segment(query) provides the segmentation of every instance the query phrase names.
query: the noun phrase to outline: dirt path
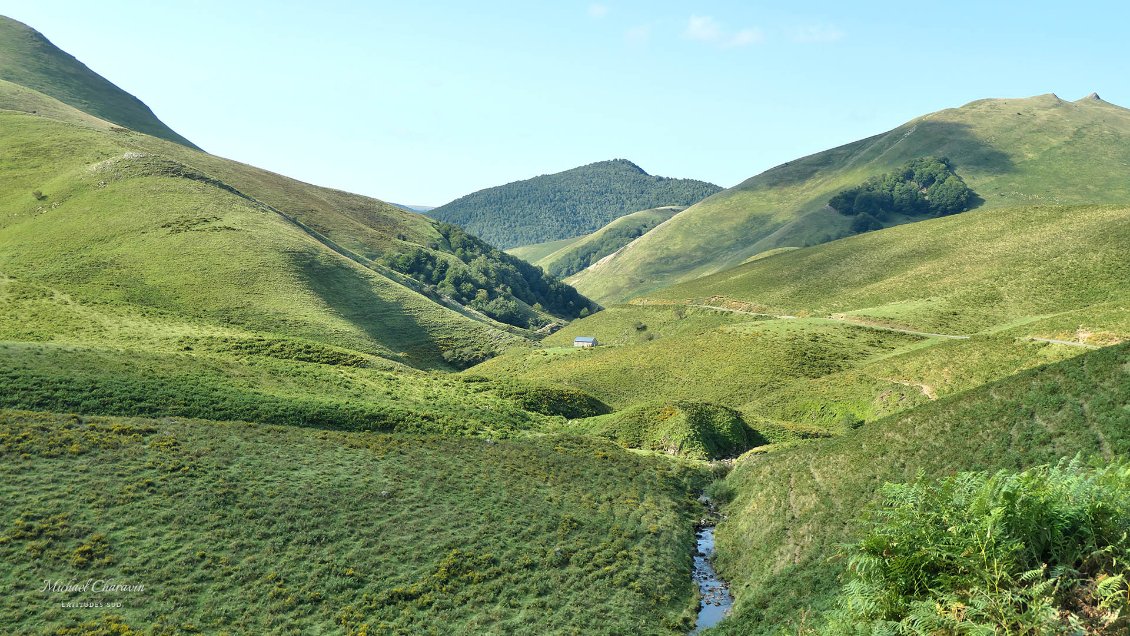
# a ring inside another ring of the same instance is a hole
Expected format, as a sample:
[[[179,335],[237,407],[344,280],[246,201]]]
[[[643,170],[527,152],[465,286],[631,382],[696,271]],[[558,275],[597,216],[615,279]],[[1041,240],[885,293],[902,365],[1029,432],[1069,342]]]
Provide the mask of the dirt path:
[[[860,327],[878,330],[927,337],[961,340],[970,339],[969,335],[958,335],[927,332],[891,327],[871,323],[859,320],[853,320],[845,316],[835,314],[826,318],[812,318],[816,320],[826,320],[832,322],[837,322]],[[754,316],[778,319],[799,319],[793,315],[783,315],[764,313],[705,304],[687,304],[686,306]]]
[[[961,340],[970,339],[969,335],[960,335],[944,334],[904,329],[873,324],[865,321],[853,320],[841,315],[834,315],[828,318],[829,320],[861,327],[879,330],[906,334],[927,337]]]
[[[924,396],[933,401],[938,399],[937,393],[931,385],[906,380],[888,379],[888,381],[910,387],[918,388]]]
[[[765,317],[779,319],[797,319],[797,316],[789,315],[779,315],[766,313],[762,313],[724,307],[702,304],[688,304],[684,306],[711,309],[719,311],[749,315],[760,317]]]
[[[1025,339],[1027,340],[1036,342],[1040,342],[1072,346],[1089,349],[1098,349],[1098,346],[1075,341],[1074,341],[1033,337],[1029,337]]]

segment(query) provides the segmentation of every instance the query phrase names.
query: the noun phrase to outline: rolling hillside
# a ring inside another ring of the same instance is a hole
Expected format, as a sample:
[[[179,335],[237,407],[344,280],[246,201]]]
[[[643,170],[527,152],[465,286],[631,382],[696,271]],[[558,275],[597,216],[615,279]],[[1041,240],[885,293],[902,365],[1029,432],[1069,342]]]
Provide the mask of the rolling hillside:
[[[114,95],[93,75],[77,75],[80,109],[18,82],[50,87],[50,81],[0,80],[0,396],[0,557],[7,565],[0,582],[11,593],[0,605],[0,630],[5,633],[382,632],[490,631],[684,633],[694,621],[695,589],[689,577],[696,493],[709,476],[699,467],[635,456],[604,441],[550,434],[574,408],[608,409],[584,393],[516,381],[497,383],[446,373],[506,349],[532,347],[539,328],[597,308],[567,286],[453,226],[372,199],[306,184],[125,127]],[[90,578],[139,587],[126,596],[98,596],[117,607],[68,608],[94,599],[68,591],[44,600],[42,581]]]
[[[453,228],[373,199],[306,184],[116,125],[25,86],[0,79],[0,168],[6,174],[0,193],[0,355],[4,358],[1,407],[116,415],[180,416],[248,420],[348,429],[422,431],[505,436],[542,425],[541,416],[522,410],[515,398],[416,371],[461,368],[510,347],[532,345],[535,328],[595,307],[559,282]],[[396,270],[403,256],[422,259],[433,266],[425,272]],[[92,110],[115,109],[109,98]],[[99,78],[87,95],[101,96]]]
[[[1043,367],[870,424],[838,439],[765,453],[754,453],[740,460],[725,481],[735,500],[723,510],[728,518],[718,526],[718,566],[730,580],[737,599],[734,616],[711,634],[797,633],[797,624],[818,627],[830,596],[838,589],[844,562],[836,558],[845,543],[856,538],[864,508],[878,499],[878,487],[885,481],[913,481],[920,470],[933,478],[969,470],[1021,469],[1079,455],[1085,459],[1108,460],[1130,452],[1130,365],[1130,346],[1123,344]]]
[[[717,517],[717,567],[731,583],[736,609],[712,634],[811,633],[821,629],[843,580],[842,545],[855,539],[884,482],[940,478],[960,469],[1022,469],[1078,454],[1083,462],[1108,462],[1130,450],[1130,112],[1097,99],[987,100],[917,119],[894,131],[781,166],[724,192],[704,182],[656,177],[621,159],[478,192],[424,216],[402,206],[305,183],[205,153],[161,125],[149,110],[18,22],[0,21],[0,474],[0,632],[56,634],[288,633],[687,634],[696,620],[695,531]],[[862,184],[850,208],[902,192],[905,214],[870,208],[888,227],[851,233],[852,219],[827,206],[830,196]],[[43,592],[43,581],[97,580],[145,586],[134,595]],[[1082,588],[1127,594],[1126,550]],[[603,308],[556,277],[567,274],[603,298],[632,300]],[[957,170],[927,182],[898,168],[927,155],[918,172]],[[1098,597],[1066,599],[1080,613],[1103,607]],[[78,610],[67,603],[96,600],[123,604]],[[576,336],[596,336],[599,347],[574,348]],[[926,614],[963,608],[925,605]]]
[[[571,280],[582,292],[603,303],[615,302],[736,266],[759,252],[780,247],[798,247],[826,242],[850,234],[851,219],[826,206],[833,195],[923,156],[947,157],[960,177],[983,199],[982,210],[1017,206],[1122,203],[1130,202],[1130,187],[1124,176],[1130,164],[1130,110],[1104,102],[1096,94],[1070,103],[1050,94],[1026,99],[987,99],[917,118],[891,131],[778,166],[699,203],[598,266],[579,273]]]
[[[1029,206],[1004,209],[985,209],[869,233],[805,249],[785,252],[663,290],[635,302],[670,301],[701,303],[779,314],[839,317],[858,322],[961,335],[975,333],[994,326],[1109,302],[1126,300],[1130,275],[1130,208],[1123,206]]]
[[[677,286],[574,322],[545,340],[548,349],[510,352],[473,368],[475,374],[557,383],[587,392],[619,410],[650,402],[705,401],[740,411],[748,425],[767,437],[836,433],[1051,362],[1130,339],[1130,249],[1130,209],[1116,206],[1047,207],[982,210],[873,232],[814,247],[778,253],[725,272]],[[604,345],[591,350],[572,350],[573,337],[595,336]]]
[[[458,225],[498,247],[507,248],[569,238],[589,234],[625,214],[661,206],[683,206],[692,204],[720,190],[718,186],[702,181],[651,176],[629,160],[618,159],[591,164],[557,173],[486,189],[468,195],[427,212],[435,218]]]
[[[136,304],[214,322],[319,339],[422,366],[445,365],[444,356],[471,360],[497,346],[522,341],[524,331],[496,321],[486,315],[505,302],[510,313],[498,317],[525,328],[571,317],[592,305],[571,290],[513,258],[438,226],[435,221],[375,200],[310,185],[140,134],[123,132],[29,89],[6,83],[0,86],[5,152],[6,181],[0,199],[11,212],[0,221],[0,272],[58,289],[82,301]],[[460,281],[459,291],[412,271],[398,272],[385,264],[397,254],[425,255],[434,263],[443,262],[447,278]],[[472,268],[471,261],[481,256],[494,266],[490,275]],[[457,239],[468,243],[460,256],[451,243]],[[485,301],[472,302],[481,289]]]
[[[638,211],[618,218],[595,232],[584,236],[514,248],[507,252],[543,268],[553,276],[565,278],[610,255],[672,217],[686,208],[682,206],[666,206],[658,208]]]
[[[161,122],[142,101],[119,88],[87,67],[81,62],[55,46],[41,34],[25,24],[0,15],[0,78],[45,94],[93,116],[136,131],[178,143],[191,148],[197,147]]]

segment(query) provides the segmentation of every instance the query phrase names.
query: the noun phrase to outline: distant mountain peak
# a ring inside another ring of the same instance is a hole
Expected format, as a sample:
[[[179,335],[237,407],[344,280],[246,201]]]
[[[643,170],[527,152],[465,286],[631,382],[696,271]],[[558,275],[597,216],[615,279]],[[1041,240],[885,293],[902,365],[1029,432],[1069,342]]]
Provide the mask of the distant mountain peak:
[[[1083,99],[1087,100],[1102,101],[1102,100],[1098,93],[1096,92],[1092,92]]]
[[[648,173],[635,163],[627,159],[619,158],[590,164],[592,166],[600,166],[605,165],[617,167],[623,167],[643,175],[651,176]]]
[[[667,205],[689,206],[721,190],[720,186],[697,180],[664,177],[649,174],[632,161],[618,158],[592,163],[553,174],[543,175],[471,193],[428,212],[434,218],[457,225],[503,249],[586,235],[627,214]]]

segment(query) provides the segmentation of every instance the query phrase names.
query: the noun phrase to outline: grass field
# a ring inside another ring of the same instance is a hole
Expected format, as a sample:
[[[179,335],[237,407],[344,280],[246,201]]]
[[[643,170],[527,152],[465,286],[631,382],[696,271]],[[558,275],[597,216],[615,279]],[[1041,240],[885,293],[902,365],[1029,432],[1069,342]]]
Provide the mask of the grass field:
[[[693,627],[697,597],[690,575],[700,493],[724,505],[716,564],[733,585],[737,612],[714,633],[795,633],[821,627],[841,587],[841,546],[856,539],[882,483],[984,468],[1018,470],[1071,455],[1108,460],[1130,451],[1130,195],[1125,182],[1130,112],[1096,100],[989,100],[920,118],[894,131],[786,164],[688,209],[647,210],[619,219],[593,235],[514,250],[551,268],[614,256],[576,276],[603,299],[642,295],[551,331],[577,313],[519,300],[515,261],[423,216],[372,199],[315,186],[197,151],[114,87],[15,22],[0,23],[0,376],[0,631],[51,634],[302,633],[683,634]],[[823,207],[830,194],[923,154],[945,155],[985,202],[978,210],[838,240],[850,220]],[[598,175],[675,186],[621,159],[561,174],[591,189]],[[49,591],[43,587],[99,579],[145,588],[118,593]],[[498,300],[529,321],[505,325],[484,313]],[[65,603],[101,600],[122,606],[74,609]],[[575,350],[576,336],[596,336],[601,346]],[[30,50],[43,54],[34,64],[11,64]],[[535,272],[543,288],[571,297]]]
[[[579,236],[560,240],[508,248],[506,252],[534,264],[543,258],[584,238],[583,236]]]
[[[539,383],[556,383],[580,389],[620,409],[647,402],[704,401],[740,410],[748,425],[768,436],[782,427],[796,431],[834,433],[1011,375],[1022,370],[1084,353],[1086,348],[1030,341],[1032,335],[1069,337],[1066,331],[1087,323],[1107,341],[1130,337],[1123,304],[1112,303],[1009,327],[961,340],[920,336],[817,318],[772,319],[685,305],[619,305],[567,327],[545,341],[559,348],[509,352],[467,372],[494,378],[516,378]],[[592,335],[605,344],[592,350],[575,350],[566,346],[576,335]]]
[[[667,424],[653,412],[684,402],[701,402],[735,410],[758,439],[776,443],[844,433],[1046,364],[1060,362],[1099,347],[1130,340],[1130,303],[1125,282],[1130,279],[1128,211],[1118,206],[1012,208],[980,211],[880,231],[805,249],[783,251],[719,274],[676,286],[573,323],[545,340],[546,349],[514,350],[472,369],[472,374],[573,387],[622,411],[576,425],[631,447],[682,452]],[[576,336],[595,336],[602,345],[588,351],[569,347]]]
[[[826,208],[827,200],[836,193],[922,156],[949,157],[959,175],[983,198],[985,209],[1039,205],[1124,204],[1130,197],[1123,174],[1130,157],[1130,110],[1091,98],[1068,103],[1050,94],[1031,98],[984,100],[920,117],[886,133],[783,164],[696,204],[600,266],[586,271],[571,280],[581,292],[606,305],[739,265],[751,256],[773,248],[812,245],[845,236],[851,219]]]
[[[493,443],[450,437],[406,437],[164,418],[157,420],[88,417],[0,411],[0,499],[0,557],[4,562],[0,625],[19,626],[20,633],[81,634],[126,624],[111,633],[400,633],[680,634],[693,623],[695,596],[690,579],[694,491],[704,483],[705,475],[663,459],[631,455],[608,443],[568,436]],[[45,593],[43,580],[82,581],[94,578],[145,586],[142,592]],[[121,608],[77,609],[60,607],[61,602],[122,603]]]

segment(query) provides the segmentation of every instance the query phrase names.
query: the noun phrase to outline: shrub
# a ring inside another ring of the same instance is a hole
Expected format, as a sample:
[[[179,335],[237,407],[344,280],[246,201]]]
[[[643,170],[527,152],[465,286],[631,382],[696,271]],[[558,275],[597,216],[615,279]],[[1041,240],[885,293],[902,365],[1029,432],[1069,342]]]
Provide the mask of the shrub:
[[[868,179],[864,184],[838,192],[827,202],[830,207],[847,216],[866,215],[866,219],[857,218],[852,225],[852,232],[865,232],[881,228],[880,221],[892,213],[914,216],[928,213],[934,216],[942,216],[968,210],[975,200],[975,194],[954,171],[947,158],[926,157],[909,161],[897,171]]]
[[[848,550],[849,581],[843,588],[829,627],[833,633],[968,634],[1126,633],[1130,623],[1122,613],[1130,608],[1127,585],[1130,542],[1130,465],[1118,463],[1105,468],[1086,469],[1077,460],[1015,473],[963,473],[939,482],[884,486],[882,504],[873,512],[864,538]]]

